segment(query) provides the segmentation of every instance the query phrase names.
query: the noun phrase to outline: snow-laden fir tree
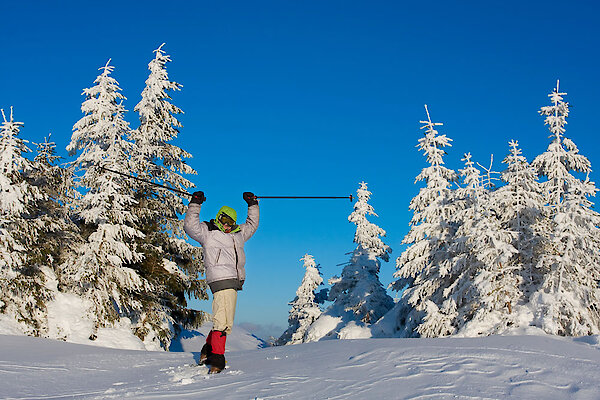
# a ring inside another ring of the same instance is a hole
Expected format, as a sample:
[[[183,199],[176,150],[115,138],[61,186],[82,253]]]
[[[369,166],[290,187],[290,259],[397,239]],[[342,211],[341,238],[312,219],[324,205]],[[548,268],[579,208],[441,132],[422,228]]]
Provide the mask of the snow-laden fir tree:
[[[404,333],[410,335],[417,333],[423,337],[434,337],[451,335],[461,330],[463,334],[484,334],[493,329],[498,329],[495,325],[505,324],[503,316],[511,289],[512,281],[507,268],[502,265],[514,254],[510,241],[510,235],[500,229],[489,184],[492,175],[491,168],[487,170],[487,175],[483,178],[468,154],[464,156],[465,168],[459,171],[463,179],[463,186],[454,192],[453,212],[446,222],[456,229],[446,248],[447,260],[441,260],[437,265],[424,269],[413,285],[421,284],[417,292],[421,298],[423,310],[419,309],[418,303],[409,312],[407,320],[417,325],[412,332],[407,329]]]
[[[511,232],[502,229],[498,217],[496,199],[492,182],[494,173],[489,166],[484,177],[475,166],[469,153],[464,156],[465,168],[459,171],[463,179],[463,187],[456,190],[454,205],[455,212],[448,222],[457,228],[449,247],[448,260],[441,263],[439,270],[433,269],[433,274],[424,277],[436,283],[436,291],[427,300],[423,321],[415,328],[420,336],[427,337],[445,336],[459,332],[465,335],[478,335],[496,332],[514,323],[511,319],[511,305],[514,297],[521,299],[518,293],[518,283],[507,264],[515,252],[511,244]]]
[[[530,292],[535,288],[534,266],[537,255],[537,250],[541,242],[540,232],[543,227],[543,200],[535,172],[522,154],[516,141],[510,141],[510,153],[503,162],[508,166],[502,174],[502,179],[506,184],[493,191],[486,187],[482,187],[472,196],[475,200],[472,208],[464,211],[460,217],[462,226],[458,230],[456,246],[464,239],[466,250],[466,256],[462,264],[463,271],[453,295],[459,304],[459,317],[457,321],[457,327],[462,335],[471,336],[501,333],[524,324],[528,324],[529,312],[526,306]]]
[[[130,170],[129,155],[131,144],[125,139],[129,132],[129,124],[124,120],[125,109],[121,101],[125,99],[117,82],[111,75],[113,68],[108,61],[105,66],[99,69],[103,72],[96,78],[94,86],[83,91],[86,98],[81,107],[84,116],[74,125],[71,141],[67,148],[71,155],[80,152],[73,164],[80,176],[77,183],[83,195],[73,203],[86,241],[73,256],[63,264],[62,275],[66,286],[85,298],[90,304],[89,314],[83,317],[91,319],[94,323],[90,337],[94,338],[98,327],[110,326],[124,318],[129,318],[135,325],[140,323],[139,319],[147,306],[143,304],[141,294],[153,290],[148,282],[140,277],[136,270],[127,266],[140,262],[143,256],[136,248],[135,239],[144,236],[135,226],[137,219],[131,211],[135,201],[130,183],[125,177],[111,172],[106,169],[128,174]],[[139,326],[138,335],[143,339],[153,339],[152,335],[145,335],[144,326]],[[164,324],[168,325],[169,321],[165,319]]]
[[[397,329],[404,331],[400,335],[413,336],[417,334],[416,330],[425,315],[436,312],[430,299],[440,287],[442,281],[451,268],[449,248],[457,228],[450,222],[456,210],[454,203],[454,196],[451,186],[458,178],[456,172],[445,167],[443,159],[445,152],[444,148],[451,146],[451,139],[437,131],[436,127],[443,124],[432,122],[426,105],[427,121],[420,121],[426,134],[419,140],[418,148],[425,154],[429,166],[423,169],[417,177],[416,182],[425,181],[426,185],[411,202],[409,207],[414,213],[410,223],[410,230],[403,240],[403,244],[409,244],[408,248],[396,260],[396,271],[393,277],[398,278],[392,285],[393,290],[400,291],[406,288],[397,307]]]
[[[465,336],[485,335],[502,332],[516,323],[516,315],[513,311],[513,306],[522,300],[520,270],[522,265],[513,263],[517,251],[512,244],[517,238],[516,232],[506,229],[502,226],[499,214],[501,207],[499,203],[505,201],[503,193],[486,189],[474,204],[473,224],[467,223],[460,227],[469,227],[458,235],[465,237],[469,252],[467,260],[457,279],[446,292],[457,300],[459,318],[456,325]]]
[[[461,185],[455,190],[454,208],[455,212],[452,217],[451,222],[456,229],[456,232],[450,246],[451,264],[451,268],[450,272],[453,276],[452,280],[454,281],[458,275],[463,274],[470,264],[471,248],[471,233],[475,224],[479,217],[481,201],[488,194],[486,189],[482,183],[483,179],[481,172],[475,165],[471,153],[466,153],[461,161],[465,162],[464,168],[459,169],[460,181]]]
[[[535,286],[540,284],[542,278],[536,268],[540,255],[540,251],[544,245],[544,236],[549,230],[548,220],[545,215],[543,191],[541,187],[534,167],[529,164],[523,155],[517,141],[513,140],[509,142],[510,152],[503,161],[507,166],[506,170],[501,174],[505,185],[497,189],[497,212],[502,229],[512,232],[516,235],[513,245],[518,253],[513,261],[513,268],[518,268],[521,272],[524,296],[528,298]]]
[[[36,205],[36,216],[44,227],[37,244],[31,250],[39,259],[51,258],[54,265],[69,252],[73,250],[81,240],[79,229],[73,222],[67,205],[76,195],[73,181],[72,168],[57,165],[61,157],[56,155],[56,143],[48,141],[49,135],[42,143],[37,143],[37,153],[33,161],[33,166],[26,175],[31,184],[37,187],[43,195]]]
[[[348,220],[356,225],[354,241],[357,245],[352,253],[349,261],[344,267],[340,276],[331,278],[329,282],[332,286],[329,292],[328,300],[333,302],[319,318],[314,322],[306,336],[306,341],[315,341],[325,336],[332,336],[343,339],[355,338],[356,333],[359,329],[368,334],[368,326],[374,323],[393,307],[393,300],[387,293],[379,279],[381,260],[388,261],[391,248],[382,241],[381,236],[385,236],[386,231],[368,220],[367,216],[377,216],[372,206],[368,203],[371,194],[365,182],[361,182],[357,194],[357,200]],[[330,326],[332,321],[338,321],[334,329],[322,329]]]
[[[347,219],[356,225],[354,241],[357,245],[352,253],[349,261],[344,268],[340,277],[334,277],[329,282],[333,284],[329,292],[329,300],[334,302],[334,306],[339,305],[343,307],[344,311],[352,311],[355,319],[367,324],[375,322],[392,307],[393,301],[381,283],[378,276],[382,260],[389,261],[390,247],[384,243],[381,237],[386,235],[386,231],[368,220],[367,216],[378,216],[368,202],[371,194],[365,182],[361,182],[360,187],[357,191],[357,200],[354,206],[354,210]]]
[[[32,151],[27,147],[27,142],[18,136],[23,123],[14,120],[12,106],[8,120],[2,109],[3,122],[0,131],[0,314],[19,322],[24,333],[37,336],[43,335],[46,329],[45,316],[45,304],[53,296],[44,284],[46,280],[44,271],[32,256],[31,250],[37,242],[44,227],[36,216],[38,202],[45,198],[38,188],[30,183],[24,176],[33,168],[32,162],[23,155]]]
[[[479,170],[475,166],[471,154],[467,152],[462,160],[465,164],[465,168],[458,170],[463,184],[454,191],[452,205],[452,215],[447,222],[455,229],[452,239],[448,244],[447,260],[442,261],[441,268],[436,269],[432,268],[424,270],[421,280],[433,280],[436,285],[435,291],[427,299],[422,311],[412,307],[404,299],[399,304],[408,314],[406,320],[410,329],[405,329],[403,335],[411,336],[418,334],[427,337],[435,337],[451,335],[457,331],[464,321],[470,319],[473,313],[472,308],[468,306],[476,296],[476,292],[469,282],[465,286],[463,281],[475,275],[476,265],[472,260],[473,231],[478,215],[480,200],[487,192],[482,183],[483,179]]]
[[[48,195],[45,200],[50,202],[47,207],[41,206],[42,211],[52,208],[65,215],[67,209],[63,207],[58,207],[58,203],[64,203],[71,197],[73,197],[72,177],[67,169],[60,166],[57,162],[62,158],[56,154],[56,143],[49,141],[51,135],[45,137],[43,142],[35,143],[37,147],[37,152],[34,158],[32,167],[28,172],[27,177],[33,185],[37,186]],[[51,213],[51,211],[46,212]]]
[[[312,255],[306,254],[301,260],[305,269],[305,273],[301,284],[296,292],[296,297],[289,303],[291,307],[288,320],[289,324],[288,328],[276,342],[277,345],[296,344],[304,342],[307,331],[311,324],[320,316],[322,312],[319,305],[321,303],[319,294],[323,292],[316,293],[317,288],[322,285],[323,281],[318,265],[316,264]]]
[[[539,175],[546,178],[542,184],[547,194],[547,206],[552,219],[552,226],[548,243],[538,264],[538,268],[545,276],[542,286],[533,296],[531,301],[536,311],[536,324],[548,333],[558,335],[587,335],[600,333],[600,292],[599,288],[600,272],[600,215],[592,209],[592,204],[589,198],[597,192],[595,185],[589,179],[591,164],[585,156],[581,155],[575,143],[564,136],[566,121],[569,114],[569,105],[564,100],[565,93],[560,92],[559,83],[549,96],[553,104],[541,108],[540,112],[549,128],[552,140],[546,152],[536,157],[532,164],[536,168]],[[583,179],[574,174],[585,175]]]
[[[183,221],[178,217],[186,211],[182,196],[177,193],[136,180],[132,182],[136,202],[131,209],[138,221],[136,226],[145,235],[138,239],[140,250],[145,256],[140,268],[140,274],[154,285],[154,294],[172,310],[171,315],[177,324],[190,328],[198,327],[204,319],[204,312],[186,309],[188,296],[207,300],[206,285],[198,276],[203,272],[200,248],[190,244],[183,229]],[[154,51],[155,56],[148,65],[150,73],[140,101],[133,109],[139,113],[140,126],[129,133],[132,141],[131,158],[131,170],[138,177],[157,184],[184,190],[194,185],[182,175],[197,173],[183,160],[192,156],[171,142],[177,138],[181,124],[177,117],[183,111],[171,103],[169,92],[181,90],[181,85],[169,80],[166,64],[172,60],[163,50],[164,44]],[[149,309],[143,318],[157,327],[162,323],[161,314]]]

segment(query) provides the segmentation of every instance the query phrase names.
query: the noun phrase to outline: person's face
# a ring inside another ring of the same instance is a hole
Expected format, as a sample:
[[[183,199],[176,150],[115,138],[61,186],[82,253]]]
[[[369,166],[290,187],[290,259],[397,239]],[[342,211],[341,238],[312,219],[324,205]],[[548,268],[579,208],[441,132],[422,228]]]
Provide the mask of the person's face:
[[[219,218],[219,222],[222,224],[224,232],[226,233],[230,233],[233,229],[235,225],[235,221],[228,216],[224,214],[221,214]]]
[[[229,225],[225,223],[223,224],[224,232],[226,233],[230,233],[232,229],[232,226]]]

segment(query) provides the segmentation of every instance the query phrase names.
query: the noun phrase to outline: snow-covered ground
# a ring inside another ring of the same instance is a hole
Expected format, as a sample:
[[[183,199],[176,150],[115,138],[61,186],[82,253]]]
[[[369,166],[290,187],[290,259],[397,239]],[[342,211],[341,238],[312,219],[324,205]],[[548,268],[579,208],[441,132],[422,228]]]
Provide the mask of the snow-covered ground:
[[[477,338],[328,340],[315,343],[227,352],[229,367],[221,374],[208,376],[206,367],[193,365],[199,354],[192,352],[156,352],[104,348],[22,336],[0,335],[0,399],[121,399],[125,398],[166,399],[437,399],[593,399],[600,399],[600,347],[598,337],[571,339],[546,336],[496,336]],[[238,340],[231,337],[233,348]]]

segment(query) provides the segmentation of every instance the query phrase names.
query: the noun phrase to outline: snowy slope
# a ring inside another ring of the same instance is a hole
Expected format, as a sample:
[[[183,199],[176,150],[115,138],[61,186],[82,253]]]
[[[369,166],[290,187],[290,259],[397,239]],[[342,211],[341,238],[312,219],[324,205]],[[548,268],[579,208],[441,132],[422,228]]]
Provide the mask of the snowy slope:
[[[331,340],[299,345],[229,352],[227,356],[230,367],[219,375],[206,375],[206,367],[191,366],[197,357],[196,353],[155,352],[102,348],[22,336],[1,335],[0,340],[0,399],[47,399],[51,398],[104,399],[136,398],[141,399],[322,399],[358,399],[457,398],[497,399],[502,398],[527,399],[600,399],[600,349],[597,336],[581,339],[568,339],[545,336],[500,336],[479,338]]]

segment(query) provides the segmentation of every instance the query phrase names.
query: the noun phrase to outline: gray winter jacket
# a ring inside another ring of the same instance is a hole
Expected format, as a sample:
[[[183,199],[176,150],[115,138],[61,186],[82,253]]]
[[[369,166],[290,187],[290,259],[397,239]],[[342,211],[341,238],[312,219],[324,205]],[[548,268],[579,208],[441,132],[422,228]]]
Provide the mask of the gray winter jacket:
[[[202,206],[198,204],[190,203],[184,221],[184,229],[187,234],[202,245],[204,265],[206,272],[206,280],[213,293],[223,289],[233,288],[241,291],[245,278],[245,260],[244,243],[256,232],[259,222],[259,205],[248,206],[248,215],[245,223],[240,225],[239,230],[234,233],[225,233],[218,229],[212,221],[200,222],[199,214]]]

